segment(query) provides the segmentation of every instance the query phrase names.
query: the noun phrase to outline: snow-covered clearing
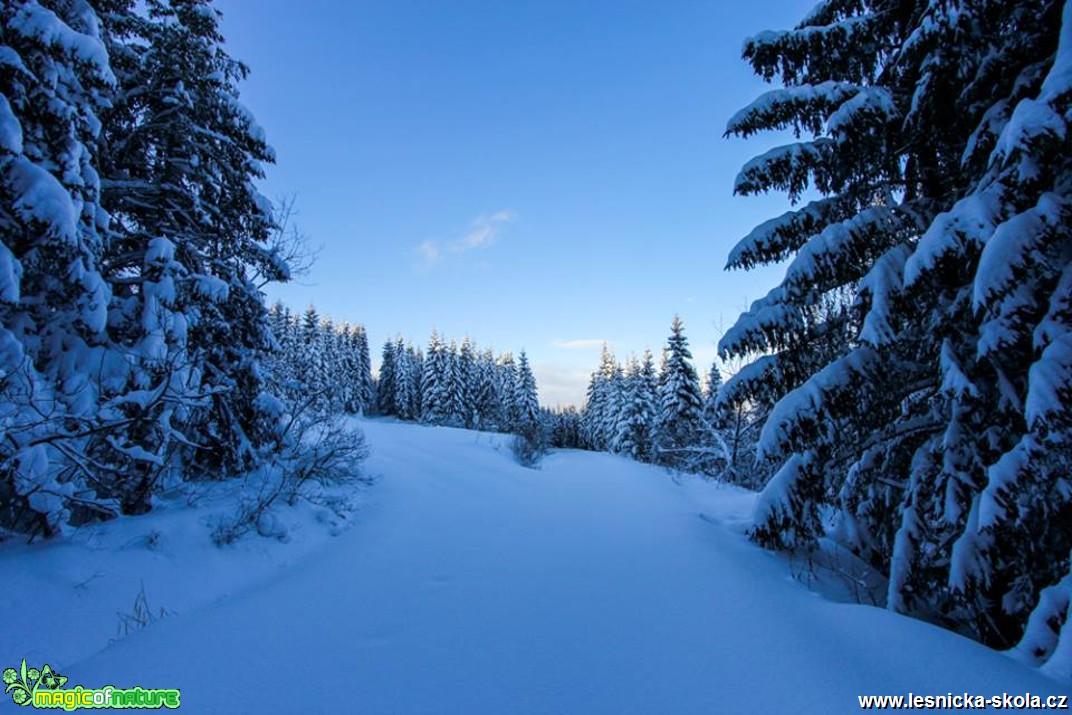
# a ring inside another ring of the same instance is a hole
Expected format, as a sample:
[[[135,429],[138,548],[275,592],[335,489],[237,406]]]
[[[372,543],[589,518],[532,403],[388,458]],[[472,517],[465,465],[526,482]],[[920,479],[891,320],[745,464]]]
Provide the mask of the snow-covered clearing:
[[[859,711],[858,694],[1062,694],[1068,689],[1009,658],[941,629],[875,608],[823,599],[792,578],[787,562],[755,547],[742,535],[755,495],[697,480],[674,480],[664,471],[602,453],[561,452],[550,455],[536,471],[514,465],[503,436],[378,421],[360,421],[374,451],[366,469],[380,478],[346,528],[332,538],[325,511],[296,512],[289,544],[254,536],[219,550],[210,544],[203,514],[177,503],[157,514],[86,529],[67,543],[25,546],[6,543],[0,553],[5,572],[3,666],[49,662],[75,684],[181,688],[182,708],[196,713],[368,712],[372,713],[847,713]],[[142,581],[151,607],[175,612],[95,653],[116,632],[115,610],[129,610]],[[28,623],[11,625],[16,613]]]

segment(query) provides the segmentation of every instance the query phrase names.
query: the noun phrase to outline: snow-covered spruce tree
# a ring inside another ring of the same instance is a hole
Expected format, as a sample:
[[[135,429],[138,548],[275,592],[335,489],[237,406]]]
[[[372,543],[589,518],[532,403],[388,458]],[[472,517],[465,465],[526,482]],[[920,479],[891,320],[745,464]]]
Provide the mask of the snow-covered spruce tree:
[[[372,377],[369,344],[366,330],[363,325],[358,325],[352,329],[349,348],[352,357],[353,373],[351,379],[355,380],[354,397],[354,407],[358,413],[367,414],[372,411],[375,400],[375,385]]]
[[[761,76],[783,83],[731,118],[726,133],[746,137],[763,130],[792,129],[800,140],[746,163],[735,184],[740,195],[780,189],[796,200],[810,186],[822,197],[756,228],[730,253],[729,268],[741,268],[793,258],[782,283],[745,313],[719,344],[722,357],[762,355],[725,386],[726,399],[773,405],[760,439],[760,456],[782,465],[758,501],[754,537],[778,549],[808,546],[824,531],[819,507],[836,507],[835,536],[890,576],[888,607],[948,622],[994,646],[1015,644],[1042,589],[1067,575],[1072,535],[1068,480],[1072,385],[1070,192],[1070,95],[1072,91],[1072,4],[1051,0],[960,4],[827,0],[792,31],[764,33],[746,42],[744,56]]]
[[[602,413],[604,412],[605,394],[603,390],[603,383],[598,370],[592,373],[586,390],[586,397],[582,413],[581,435],[583,443],[586,449],[597,451],[603,449],[602,436],[599,429]]]
[[[82,467],[87,432],[98,425],[101,382],[119,372],[122,383],[122,359],[107,347],[106,326],[109,288],[100,270],[107,216],[100,207],[98,174],[94,166],[101,112],[115,82],[100,35],[98,18],[87,3],[80,0],[32,1],[0,4],[0,408],[0,422],[5,438],[0,446],[0,525],[31,532],[54,533],[68,520],[70,504],[92,496],[96,474]]]
[[[450,356],[447,346],[442,343],[437,332],[432,332],[420,375],[421,421],[428,424],[437,425],[446,423],[449,419],[451,406],[450,393]]]
[[[510,427],[515,436],[511,446],[515,458],[522,466],[535,467],[546,452],[547,444],[547,427],[543,419],[544,415],[539,407],[536,384],[526,353],[523,349],[519,355],[513,388],[512,407],[513,418]]]
[[[458,402],[458,411],[460,424],[468,429],[474,429],[478,423],[476,407],[479,382],[477,362],[477,348],[469,336],[465,336],[461,345],[458,356],[458,373],[459,379]]]
[[[696,445],[699,436],[704,404],[697,374],[691,363],[692,357],[681,319],[675,315],[664,354],[664,361],[659,378],[657,398],[658,410],[656,426],[658,461],[668,465],[677,465],[683,462],[688,450]]]
[[[720,407],[718,399],[720,391],[723,385],[723,381],[718,361],[714,360],[712,364],[703,391],[704,402],[703,415],[707,423],[716,428],[721,428],[725,426],[726,417],[725,410]]]
[[[321,410],[326,403],[325,390],[328,384],[326,354],[321,327],[321,318],[314,305],[309,305],[302,315],[300,326],[300,341],[298,351],[298,359],[301,366],[301,381],[305,399],[313,409]]]
[[[273,400],[265,394],[261,362],[271,343],[265,308],[257,283],[288,278],[286,263],[267,246],[273,223],[269,204],[252,185],[273,157],[260,128],[239,101],[237,86],[248,70],[223,52],[218,14],[207,0],[147,0],[143,17],[131,21],[128,2],[102,1],[105,30],[119,69],[118,86],[104,124],[101,147],[102,204],[112,214],[111,239],[105,261],[108,279],[116,288],[108,329],[136,363],[132,383],[142,389],[166,389],[171,395],[157,413],[147,415],[143,405],[128,400],[123,405],[138,432],[114,437],[109,445],[143,445],[150,455],[160,448],[155,443],[181,435],[183,471],[216,477],[253,468],[276,438]],[[117,494],[129,509],[148,508],[140,487],[131,504],[127,488]],[[161,433],[151,440],[143,433],[148,427]]]
[[[514,401],[515,421],[511,428],[514,432],[525,435],[535,435],[539,430],[541,422],[536,382],[526,353],[523,349],[519,354]]]
[[[353,328],[348,322],[344,322],[338,330],[337,337],[337,347],[338,353],[336,378],[339,382],[339,406],[342,411],[349,414],[359,414],[361,410],[359,398],[360,388],[360,370],[359,359],[354,348],[354,337]]]
[[[622,408],[618,417],[617,435],[615,439],[616,451],[642,462],[651,461],[654,455],[657,412],[656,405],[656,374],[651,350],[646,350],[641,363],[634,358],[630,360],[624,379],[625,385]]]
[[[398,413],[396,398],[397,388],[396,383],[397,379],[397,366],[399,355],[394,341],[389,340],[384,343],[381,353],[381,361],[376,388],[376,406],[378,414],[386,416],[394,415]]]
[[[497,371],[494,355],[492,349],[487,349],[481,354],[476,366],[475,375],[475,384],[473,402],[475,414],[475,425],[476,429],[493,430],[499,429],[499,408],[500,400],[498,388]]]
[[[98,168],[102,175],[103,199],[111,212],[106,276],[114,288],[110,309],[109,331],[117,346],[128,354],[132,367],[128,381],[146,388],[151,383],[168,383],[171,364],[189,364],[187,357],[188,327],[185,323],[184,306],[178,304],[174,297],[186,276],[182,266],[175,259],[175,244],[150,226],[144,231],[135,212],[125,213],[127,192],[117,192],[114,187],[124,183],[135,202],[141,200],[141,210],[148,215],[156,205],[145,197],[151,189],[144,176],[128,177],[124,164],[144,162],[145,155],[135,157],[136,149],[128,150],[119,137],[132,137],[143,118],[147,101],[139,103],[129,100],[129,95],[147,79],[147,56],[151,39],[150,23],[143,13],[136,12],[134,0],[103,0],[95,3],[102,18],[102,32],[117,80],[116,86],[102,115],[103,127],[99,142]],[[177,317],[178,329],[169,329]],[[177,380],[180,393],[186,386]]]
[[[317,328],[318,336],[319,356],[322,361],[321,366],[322,372],[320,376],[321,388],[321,409],[328,414],[336,414],[342,410],[342,396],[344,385],[340,378],[342,357],[337,329],[330,316],[324,316]]]
[[[620,377],[615,384],[616,396],[615,402],[617,406],[608,420],[607,443],[606,450],[613,453],[626,453],[628,448],[625,443],[628,432],[626,428],[627,415],[631,410],[631,403],[634,392],[633,379],[639,371],[639,364],[634,356],[630,355],[621,369]]]
[[[446,424],[453,426],[460,426],[464,424],[464,412],[465,382],[468,376],[462,365],[461,357],[456,340],[452,339],[447,345],[445,354],[446,380],[446,393],[447,413]]]
[[[276,344],[265,365],[272,391],[291,404],[304,395],[302,380],[303,374],[299,360],[299,352],[300,340],[298,322],[288,307],[278,301],[269,308],[269,324]]]
[[[500,430],[507,431],[513,431],[517,418],[517,386],[518,382],[517,367],[512,352],[505,352],[500,355],[496,362],[497,393],[499,397],[498,414],[497,422]]]
[[[405,345],[401,337],[396,340],[395,349],[397,357],[395,395],[395,402],[397,406],[397,415],[404,420],[417,421],[421,419],[422,411],[422,377],[424,362],[423,356],[420,350],[411,345]]]
[[[599,451],[608,450],[613,434],[612,427],[615,422],[619,406],[617,402],[618,387],[617,381],[621,376],[621,369],[608,345],[604,343],[601,354],[600,368],[592,374],[587,390],[586,403],[582,419],[582,436],[588,449]]]

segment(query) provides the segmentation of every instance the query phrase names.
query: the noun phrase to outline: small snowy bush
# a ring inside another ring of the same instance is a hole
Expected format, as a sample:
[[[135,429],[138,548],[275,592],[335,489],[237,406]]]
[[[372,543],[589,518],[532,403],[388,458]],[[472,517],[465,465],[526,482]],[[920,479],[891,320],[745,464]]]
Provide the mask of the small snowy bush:
[[[219,520],[213,527],[212,538],[217,545],[230,544],[254,530],[263,536],[286,540],[286,531],[272,512],[282,502],[292,506],[303,499],[321,505],[336,505],[337,497],[325,493],[325,486],[366,485],[372,481],[361,472],[361,464],[368,455],[368,447],[363,433],[354,428],[345,426],[333,418],[293,418],[286,428],[282,441],[285,446],[265,465],[247,476],[246,486],[233,515]]]
[[[548,450],[548,440],[545,434],[538,427],[515,434],[511,440],[510,445],[511,451],[518,464],[530,468],[535,468],[539,463]]]

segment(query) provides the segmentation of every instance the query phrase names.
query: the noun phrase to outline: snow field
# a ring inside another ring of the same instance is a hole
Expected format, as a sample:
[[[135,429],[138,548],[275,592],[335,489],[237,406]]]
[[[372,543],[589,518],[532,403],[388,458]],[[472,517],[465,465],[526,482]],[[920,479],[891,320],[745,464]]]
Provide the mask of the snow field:
[[[25,607],[32,587],[61,628],[19,635],[16,653],[5,646],[4,655],[55,659],[73,683],[182,689],[183,707],[195,713],[276,713],[346,711],[370,713],[832,713],[858,711],[858,694],[1062,693],[1069,687],[953,633],[872,607],[826,601],[793,579],[785,561],[750,544],[743,532],[756,498],[751,492],[690,478],[674,479],[664,471],[607,454],[558,451],[534,471],[513,464],[505,436],[390,422],[360,420],[374,450],[366,469],[381,478],[363,497],[365,505],[335,539],[315,527],[315,513],[287,514],[295,538],[288,545],[254,536],[222,550],[211,546],[189,508],[99,527],[85,542],[6,550],[7,566],[31,571],[16,584],[14,605]],[[111,612],[99,612],[113,591],[131,600],[130,578],[117,590],[102,578],[77,588],[89,568],[141,568],[151,603],[180,610],[86,658],[88,648],[62,645],[76,618],[106,631]],[[155,528],[166,534],[163,548],[136,542],[117,547],[120,531]],[[75,563],[83,567],[51,581],[44,575]]]

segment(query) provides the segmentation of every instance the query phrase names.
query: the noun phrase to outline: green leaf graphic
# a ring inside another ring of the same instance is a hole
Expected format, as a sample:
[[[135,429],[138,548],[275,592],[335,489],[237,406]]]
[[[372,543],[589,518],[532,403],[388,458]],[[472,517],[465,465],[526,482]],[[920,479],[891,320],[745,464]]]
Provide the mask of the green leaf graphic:
[[[3,682],[6,686],[4,693],[10,693],[16,705],[30,705],[38,690],[43,688],[53,690],[60,688],[67,683],[68,678],[59,674],[46,664],[39,670],[35,668],[28,668],[24,658],[18,672],[13,668],[4,669],[2,673]]]

